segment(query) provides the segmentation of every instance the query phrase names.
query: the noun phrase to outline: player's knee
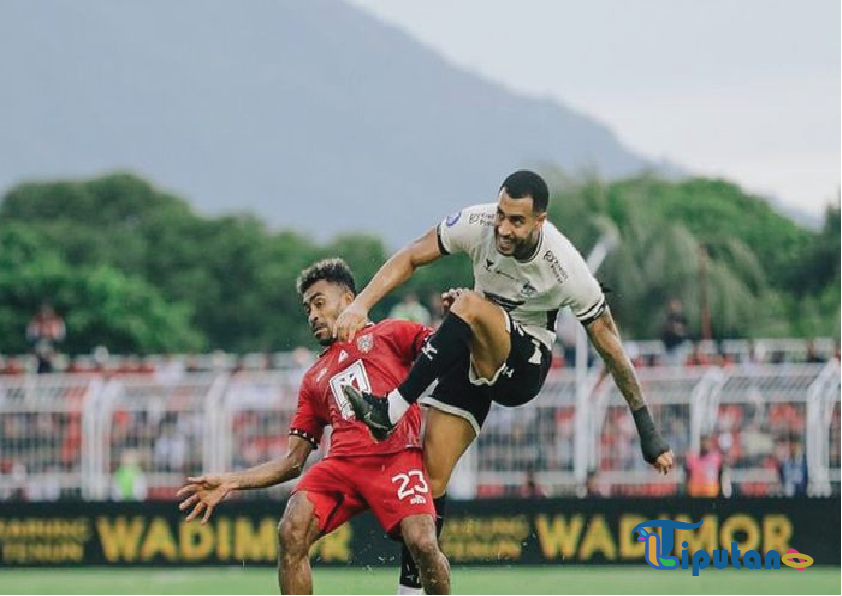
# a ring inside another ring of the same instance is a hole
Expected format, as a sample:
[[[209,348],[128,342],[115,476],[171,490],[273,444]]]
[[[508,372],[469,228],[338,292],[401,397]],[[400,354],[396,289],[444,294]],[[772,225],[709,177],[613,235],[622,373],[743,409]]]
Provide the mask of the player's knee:
[[[466,291],[461,293],[451,306],[450,311],[457,315],[470,324],[473,324],[480,315],[483,298],[475,292],[471,291]]]
[[[285,517],[279,524],[279,539],[280,553],[283,557],[290,558],[296,558],[302,555],[306,550],[305,546],[306,528],[303,524],[297,524],[296,522]]]
[[[308,550],[306,542],[307,534],[310,523],[310,517],[294,507],[287,510],[278,527],[279,546],[281,555],[288,558],[296,558],[306,554]]]
[[[433,498],[437,498],[445,494],[449,481],[449,474],[433,474],[428,468],[428,481]]]
[[[431,518],[428,523],[419,523],[409,525],[403,529],[403,539],[416,561],[431,561],[438,556],[439,548],[435,533],[435,527]]]

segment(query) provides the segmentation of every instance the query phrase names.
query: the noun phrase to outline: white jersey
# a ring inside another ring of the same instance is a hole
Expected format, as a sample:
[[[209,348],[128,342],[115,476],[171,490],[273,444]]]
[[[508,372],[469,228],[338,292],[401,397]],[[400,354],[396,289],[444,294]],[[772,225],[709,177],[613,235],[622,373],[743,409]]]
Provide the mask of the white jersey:
[[[437,228],[439,245],[442,254],[465,252],[472,258],[476,291],[508,312],[511,319],[522,326],[524,330],[550,348],[555,340],[555,324],[559,310],[567,306],[584,325],[599,317],[605,309],[605,298],[599,284],[590,271],[581,255],[568,239],[549,221],[544,223],[539,241],[533,254],[523,261],[499,253],[494,235],[497,209],[496,202],[468,207],[446,218]]]

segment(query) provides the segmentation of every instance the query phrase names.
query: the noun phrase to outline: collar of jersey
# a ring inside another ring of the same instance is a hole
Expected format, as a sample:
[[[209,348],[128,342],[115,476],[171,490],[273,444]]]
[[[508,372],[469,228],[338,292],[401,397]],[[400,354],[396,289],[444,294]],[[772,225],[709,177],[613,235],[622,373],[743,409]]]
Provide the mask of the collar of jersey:
[[[323,357],[329,351],[335,346],[341,343],[351,343],[349,342],[335,342],[327,347],[323,349],[323,351],[319,354],[319,358]],[[368,321],[368,323],[364,326],[363,330],[367,329],[376,324],[372,321]]]

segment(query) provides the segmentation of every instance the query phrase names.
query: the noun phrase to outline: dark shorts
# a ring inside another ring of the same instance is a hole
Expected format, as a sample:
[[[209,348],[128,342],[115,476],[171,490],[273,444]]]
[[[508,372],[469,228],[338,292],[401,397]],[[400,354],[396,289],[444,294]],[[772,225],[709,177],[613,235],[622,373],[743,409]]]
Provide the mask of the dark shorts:
[[[508,358],[492,379],[478,379],[467,355],[438,380],[430,395],[422,398],[421,404],[464,418],[471,424],[478,436],[493,401],[509,408],[522,405],[532,400],[540,391],[546,379],[551,363],[551,352],[545,345],[524,331],[518,324],[511,321],[507,314],[507,324],[510,330],[511,350]]]

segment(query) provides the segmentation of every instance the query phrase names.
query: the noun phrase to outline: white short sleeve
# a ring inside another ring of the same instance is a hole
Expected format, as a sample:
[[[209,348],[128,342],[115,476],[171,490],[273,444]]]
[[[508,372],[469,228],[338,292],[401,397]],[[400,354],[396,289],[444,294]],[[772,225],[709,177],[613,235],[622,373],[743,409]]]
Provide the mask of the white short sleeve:
[[[566,295],[565,306],[569,306],[572,312],[583,325],[591,323],[604,312],[606,305],[605,297],[599,283],[593,275],[582,257],[571,245],[572,250],[568,255],[568,263],[570,270],[570,279],[563,285]]]
[[[458,252],[471,253],[483,241],[483,233],[489,226],[493,226],[496,209],[496,204],[477,205],[465,208],[448,216],[438,225],[437,230],[440,251],[445,255]]]

